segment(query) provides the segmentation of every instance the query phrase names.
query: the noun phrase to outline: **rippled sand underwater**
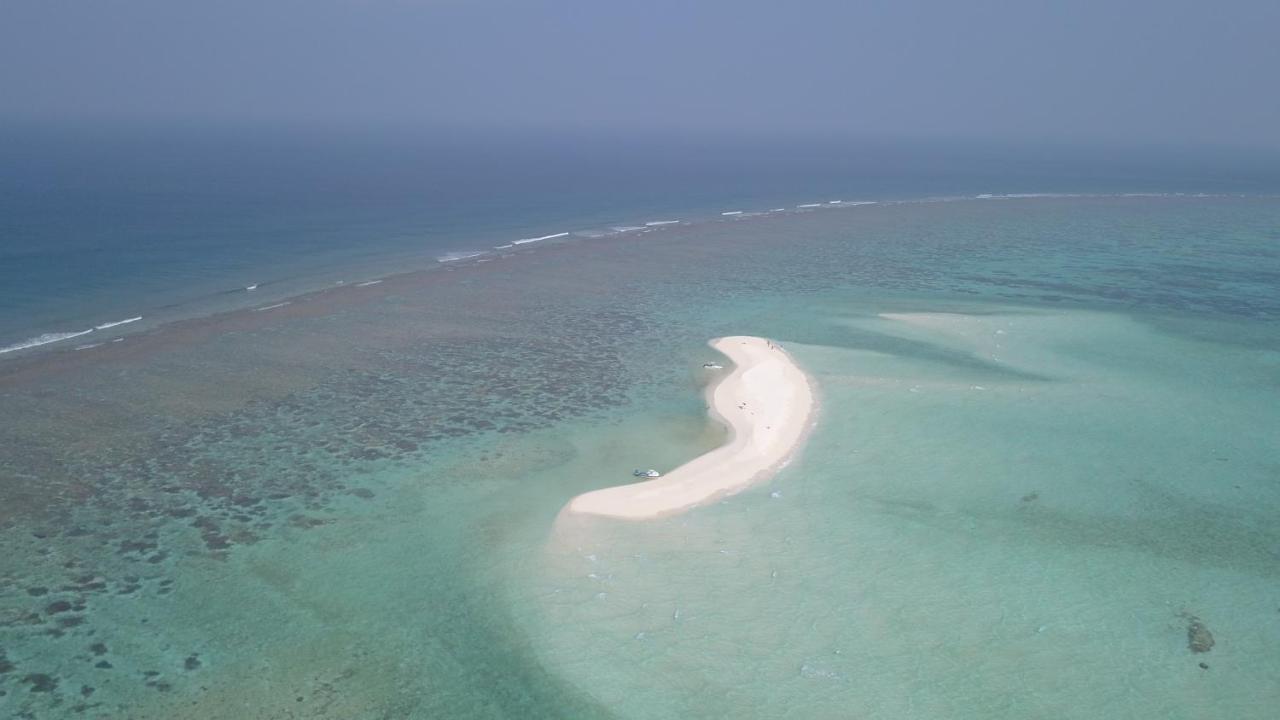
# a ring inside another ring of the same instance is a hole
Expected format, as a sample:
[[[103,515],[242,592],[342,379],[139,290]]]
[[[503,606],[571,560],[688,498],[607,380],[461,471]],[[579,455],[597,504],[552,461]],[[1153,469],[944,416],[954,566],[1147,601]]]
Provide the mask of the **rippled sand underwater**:
[[[869,209],[864,216],[813,216],[676,231],[644,241],[539,252],[429,277],[401,277],[354,295],[299,299],[281,315],[237,316],[139,339],[132,351],[8,372],[0,386],[0,551],[0,713],[38,717],[235,718],[362,717],[1053,717],[1266,718],[1280,699],[1277,446],[1280,340],[1265,237],[1275,207],[1061,201],[1023,205]],[[581,491],[629,480],[633,466],[672,467],[720,442],[701,401],[707,337],[733,332],[780,340],[817,380],[823,403],[818,427],[801,457],[766,485],[680,517],[640,525],[558,517],[563,503]]]

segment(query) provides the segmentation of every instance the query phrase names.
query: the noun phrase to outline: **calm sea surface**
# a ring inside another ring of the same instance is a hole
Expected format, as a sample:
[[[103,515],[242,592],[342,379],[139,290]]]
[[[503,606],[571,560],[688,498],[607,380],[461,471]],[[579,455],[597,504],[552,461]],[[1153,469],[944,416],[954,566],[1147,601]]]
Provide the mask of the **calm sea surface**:
[[[0,201],[0,346],[140,317],[144,319],[0,355],[0,716],[40,718],[776,718],[1272,718],[1280,697],[1280,202],[1256,176],[1139,160],[1090,175],[1081,159],[1034,173],[1006,158],[975,165],[974,155],[808,154],[630,147],[570,151],[573,146],[329,147],[240,142],[196,148],[159,142],[9,147]],[[823,403],[817,428],[801,456],[766,485],[681,516],[637,525],[559,516],[574,494],[629,480],[632,467],[672,468],[723,440],[704,415],[706,340],[732,332],[778,339],[814,377]]]

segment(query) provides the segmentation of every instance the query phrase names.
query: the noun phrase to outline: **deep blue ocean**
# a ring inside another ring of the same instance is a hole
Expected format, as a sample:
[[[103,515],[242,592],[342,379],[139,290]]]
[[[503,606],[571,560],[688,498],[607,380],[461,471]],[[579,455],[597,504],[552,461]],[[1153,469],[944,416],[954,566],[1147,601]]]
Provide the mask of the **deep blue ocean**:
[[[599,230],[671,218],[696,219],[728,212],[843,200],[969,196],[986,193],[1191,193],[1266,194],[1280,190],[1280,164],[1241,152],[1085,147],[1034,148],[995,144],[803,142],[734,138],[483,137],[459,132],[378,138],[280,132],[9,129],[0,134],[0,348],[9,349],[138,317],[131,330],[401,271],[439,266],[442,260],[531,236]]]

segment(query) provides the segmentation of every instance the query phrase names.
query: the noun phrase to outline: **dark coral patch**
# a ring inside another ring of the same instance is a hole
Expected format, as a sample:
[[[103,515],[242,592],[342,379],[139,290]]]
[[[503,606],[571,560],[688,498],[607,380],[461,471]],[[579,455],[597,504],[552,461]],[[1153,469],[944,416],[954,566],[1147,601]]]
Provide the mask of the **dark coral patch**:
[[[1188,648],[1194,653],[1202,653],[1209,652],[1215,644],[1214,637],[1205,624],[1198,618],[1194,616],[1188,616],[1188,626],[1187,630],[1188,644]]]
[[[45,612],[48,614],[56,614],[69,611],[73,608],[72,602],[65,600],[59,600],[48,604],[45,608]]]
[[[22,682],[31,685],[30,692],[46,693],[54,691],[58,685],[58,679],[43,673],[34,673],[26,675],[22,678]]]
[[[153,550],[157,548],[157,543],[145,540],[128,540],[120,542],[119,549],[120,554],[137,553],[144,553]]]
[[[289,517],[289,524],[294,527],[307,529],[332,523],[332,519],[327,519],[317,518],[299,514]]]

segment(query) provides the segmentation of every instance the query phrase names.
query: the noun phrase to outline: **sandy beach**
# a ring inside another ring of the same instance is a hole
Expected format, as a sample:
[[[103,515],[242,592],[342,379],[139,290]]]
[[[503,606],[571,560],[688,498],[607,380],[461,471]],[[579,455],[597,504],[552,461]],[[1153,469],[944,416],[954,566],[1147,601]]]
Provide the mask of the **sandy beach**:
[[[731,430],[727,443],[655,479],[588,492],[574,498],[566,507],[569,512],[635,520],[643,520],[679,512],[735,493],[770,476],[785,463],[800,446],[812,422],[816,401],[808,377],[777,344],[760,337],[734,336],[713,340],[710,345],[730,358],[735,366],[731,373],[709,389],[709,412]]]

